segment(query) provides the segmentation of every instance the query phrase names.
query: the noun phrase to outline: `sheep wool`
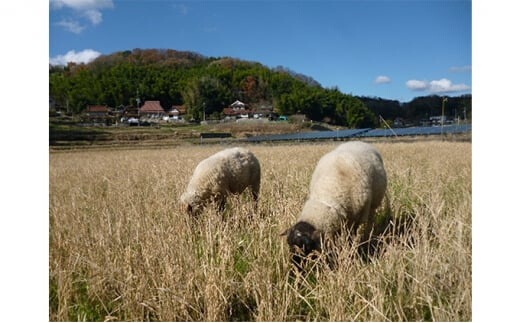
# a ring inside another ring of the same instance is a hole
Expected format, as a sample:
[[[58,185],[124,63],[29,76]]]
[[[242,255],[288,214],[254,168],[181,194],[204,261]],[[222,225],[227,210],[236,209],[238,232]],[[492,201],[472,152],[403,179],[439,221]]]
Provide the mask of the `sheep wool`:
[[[206,205],[212,201],[218,202],[219,208],[223,210],[228,194],[239,194],[249,187],[254,200],[257,200],[260,187],[260,164],[258,160],[252,152],[244,148],[236,147],[223,150],[215,154],[200,162],[196,168],[189,182],[186,190],[181,197],[181,203],[186,207],[188,212],[194,215],[199,214]]]
[[[362,223],[366,223],[365,232],[363,238],[367,240],[374,223],[375,210],[380,204],[385,194],[387,183],[387,179],[382,158],[377,150],[371,145],[361,142],[349,142],[341,145],[321,158],[318,163],[312,176],[309,195],[296,224],[288,230],[287,241],[291,247],[297,246],[307,254],[316,249],[320,249],[320,238],[329,237],[340,230],[343,223],[355,229]]]

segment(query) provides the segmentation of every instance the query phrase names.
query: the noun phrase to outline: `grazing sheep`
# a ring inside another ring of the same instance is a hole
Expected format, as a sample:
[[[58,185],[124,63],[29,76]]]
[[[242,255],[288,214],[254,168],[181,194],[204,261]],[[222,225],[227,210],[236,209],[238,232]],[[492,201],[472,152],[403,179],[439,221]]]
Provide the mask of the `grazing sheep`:
[[[220,211],[224,209],[227,194],[239,194],[249,187],[252,193],[253,199],[257,202],[260,185],[260,165],[258,160],[253,153],[246,149],[237,147],[223,150],[215,154],[200,162],[196,168],[186,190],[181,197],[181,202],[190,214],[195,216],[199,214],[206,205],[212,201],[218,203]]]
[[[316,167],[310,183],[310,193],[296,224],[286,231],[288,243],[293,254],[293,262],[299,265],[301,260],[300,255],[306,256],[314,250],[321,250],[321,241],[332,236],[339,231],[344,223],[355,232],[360,224],[366,224],[363,236],[363,242],[369,239],[374,222],[375,210],[380,204],[385,194],[387,183],[386,174],[381,156],[373,146],[362,142],[349,142],[341,145],[321,158]]]

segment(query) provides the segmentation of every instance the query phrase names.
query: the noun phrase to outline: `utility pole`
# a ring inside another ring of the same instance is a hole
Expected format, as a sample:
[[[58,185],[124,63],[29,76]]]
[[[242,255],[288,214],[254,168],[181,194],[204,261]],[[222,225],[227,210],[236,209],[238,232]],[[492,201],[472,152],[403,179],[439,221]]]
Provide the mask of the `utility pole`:
[[[136,100],[137,106],[138,126],[140,125],[140,116],[139,107],[140,101],[139,94],[139,90],[137,87]]]
[[[397,136],[397,134],[395,132],[386,121],[380,114],[379,117],[380,121],[382,121],[389,129],[394,135],[396,138]]]
[[[441,134],[443,134],[444,119],[445,103],[447,102],[447,98],[445,97],[443,97],[442,102],[442,107],[441,124]]]

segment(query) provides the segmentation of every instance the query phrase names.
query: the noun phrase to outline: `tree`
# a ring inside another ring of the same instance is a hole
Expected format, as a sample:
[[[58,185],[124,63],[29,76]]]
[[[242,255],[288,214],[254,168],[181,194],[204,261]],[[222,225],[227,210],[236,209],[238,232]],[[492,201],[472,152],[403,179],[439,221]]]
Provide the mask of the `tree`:
[[[229,89],[221,85],[217,79],[205,75],[204,77],[192,79],[185,88],[182,93],[182,97],[188,113],[192,117],[197,120],[203,120],[203,114],[209,115],[215,112],[219,113],[232,99]]]
[[[347,100],[347,107],[346,120],[348,127],[353,128],[357,128],[372,127],[375,123],[375,117],[373,113],[359,100],[351,96]]]
[[[389,120],[393,120],[398,117],[404,117],[404,110],[401,106],[400,102],[396,100],[389,100],[377,97],[356,97],[364,103],[367,108],[373,112],[375,116],[381,115],[384,119]]]

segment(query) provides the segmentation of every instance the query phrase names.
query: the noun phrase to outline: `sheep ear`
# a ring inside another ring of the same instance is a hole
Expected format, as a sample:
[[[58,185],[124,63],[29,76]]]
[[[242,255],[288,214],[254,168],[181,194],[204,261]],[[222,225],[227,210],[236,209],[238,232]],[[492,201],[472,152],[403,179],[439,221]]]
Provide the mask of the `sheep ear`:
[[[321,246],[325,237],[317,230],[316,230],[312,233],[311,238],[311,240],[315,241],[317,244],[317,249],[321,249]]]
[[[283,232],[279,235],[281,236],[285,236],[288,235],[288,234],[290,230],[290,228],[287,229]]]
[[[323,237],[322,235],[318,230],[314,230],[311,234],[310,238],[315,241],[320,241]]]

